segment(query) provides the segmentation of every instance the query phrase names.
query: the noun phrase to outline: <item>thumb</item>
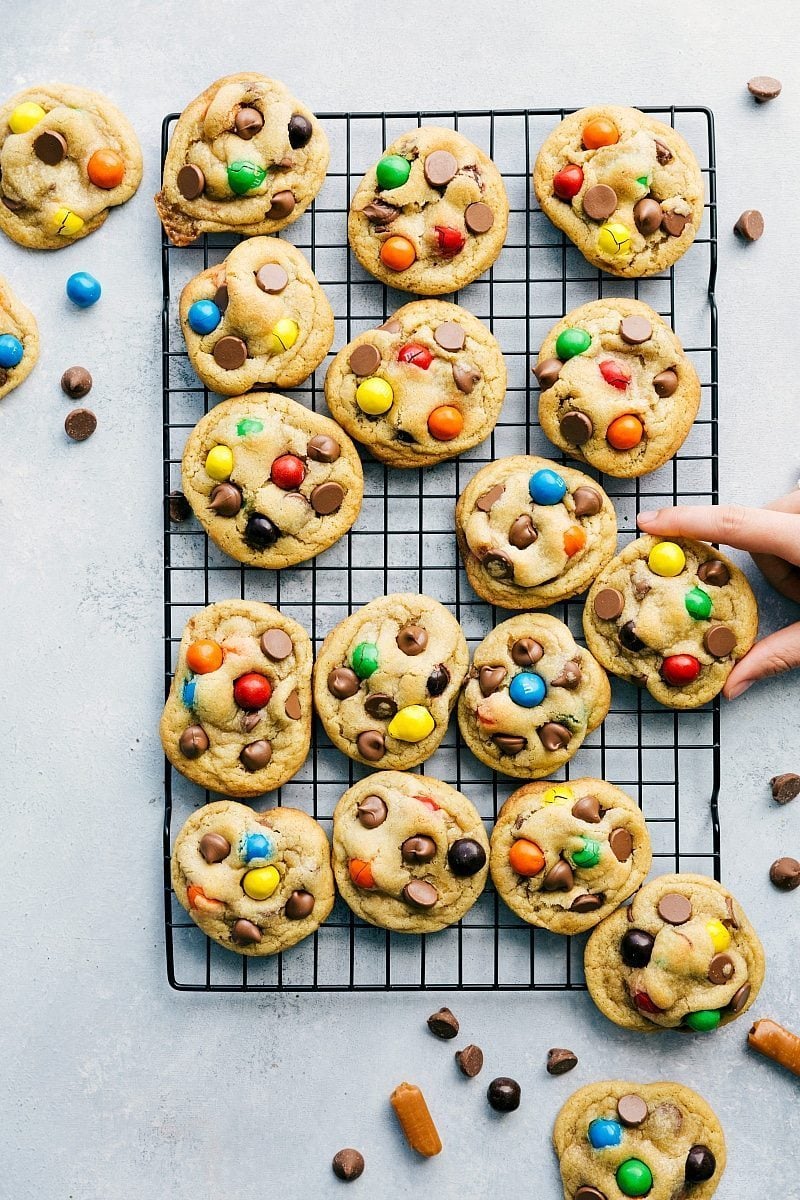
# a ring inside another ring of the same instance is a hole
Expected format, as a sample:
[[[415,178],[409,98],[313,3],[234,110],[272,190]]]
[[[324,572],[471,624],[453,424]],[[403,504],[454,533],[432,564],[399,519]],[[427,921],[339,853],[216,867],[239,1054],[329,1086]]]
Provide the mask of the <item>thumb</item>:
[[[795,668],[800,667],[800,621],[774,633],[757,642],[753,647],[736,665],[727,679],[723,692],[726,699],[733,700],[758,680],[773,676]]]

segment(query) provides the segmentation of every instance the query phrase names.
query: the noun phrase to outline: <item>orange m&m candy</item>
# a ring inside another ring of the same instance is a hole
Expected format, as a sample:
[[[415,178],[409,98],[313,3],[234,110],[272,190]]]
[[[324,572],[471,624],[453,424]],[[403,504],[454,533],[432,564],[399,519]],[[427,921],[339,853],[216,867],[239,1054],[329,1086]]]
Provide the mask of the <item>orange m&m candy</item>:
[[[416,258],[416,252],[412,243],[406,238],[399,235],[392,235],[382,245],[380,252],[380,258],[384,265],[395,271],[403,271],[412,265]]]
[[[513,870],[521,876],[530,877],[537,875],[544,869],[545,859],[540,847],[534,842],[524,838],[519,838],[513,842],[509,852],[509,863]]]
[[[582,133],[582,141],[585,149],[594,149],[615,144],[619,141],[619,131],[613,122],[607,118],[598,117],[589,121],[584,127]]]
[[[211,913],[217,913],[224,910],[224,904],[220,901],[206,896],[202,888],[195,885],[190,885],[187,889],[187,896],[191,908]]]
[[[94,152],[87,163],[87,173],[90,180],[94,185],[105,190],[110,190],[118,186],[123,180],[125,173],[125,165],[121,156],[115,151],[109,148],[104,148]]]
[[[216,642],[210,639],[201,639],[191,644],[187,651],[186,660],[190,669],[197,674],[203,674],[215,671],[221,666],[223,659],[223,652],[221,646]]]
[[[428,419],[428,429],[432,437],[441,441],[449,441],[455,439],[462,432],[464,425],[464,419],[462,413],[455,407],[446,405],[438,407],[432,411]]]
[[[606,432],[606,438],[610,445],[617,450],[627,450],[636,447],[642,440],[644,433],[642,422],[634,414],[628,414],[619,417],[612,421]]]
[[[564,550],[568,557],[572,557],[585,546],[587,538],[586,532],[581,526],[573,525],[565,531],[563,540]]]
[[[357,859],[349,859],[348,868],[351,880],[358,887],[368,889],[372,889],[375,885],[371,866],[369,862]]]

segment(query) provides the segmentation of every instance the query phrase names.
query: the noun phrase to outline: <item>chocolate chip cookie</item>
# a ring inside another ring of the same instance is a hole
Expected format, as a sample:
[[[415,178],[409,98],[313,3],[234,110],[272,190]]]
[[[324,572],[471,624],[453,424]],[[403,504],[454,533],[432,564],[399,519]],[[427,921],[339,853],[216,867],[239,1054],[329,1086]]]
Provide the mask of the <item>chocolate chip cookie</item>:
[[[617,516],[607,495],[593,479],[574,469],[553,465],[549,460],[521,455],[496,460],[479,470],[461,494],[456,507],[456,538],[471,586],[485,601],[509,609],[543,609],[583,591],[616,552]]]
[[[458,622],[444,605],[424,595],[394,594],[375,599],[345,619],[328,634],[320,650],[314,668],[314,705],[332,742],[348,756],[366,765],[385,770],[406,770],[430,758],[442,740],[469,663],[468,645]]]
[[[681,1196],[697,1200],[711,1200],[726,1167],[726,1143],[718,1118],[703,1098],[690,1089],[673,1081],[645,1084],[614,1080],[589,1084],[573,1094],[558,1112],[553,1131],[553,1144],[559,1160],[565,1200],[612,1200],[620,1196],[648,1196],[655,1200],[676,1200]]]
[[[450,129],[428,126],[411,130],[391,144],[377,164],[366,173],[353,198],[348,223],[348,237],[353,252],[366,270],[392,287],[425,295],[437,295],[461,289],[488,269],[500,254],[507,230],[509,204],[502,178],[491,158],[462,135]]]
[[[5,279],[0,276],[0,399],[17,387],[29,374],[37,362],[39,353],[39,339],[37,322],[33,314],[17,297]]]
[[[349,906],[360,918],[380,927],[407,933],[432,933],[460,920],[480,896],[487,878],[488,841],[480,816],[468,798],[447,784],[423,775],[387,771],[365,777],[345,792],[335,809],[333,819],[333,867],[338,889]]]
[[[334,417],[355,439],[366,445],[374,457],[395,467],[423,467],[461,454],[488,437],[498,419],[506,388],[506,366],[498,343],[487,327],[465,309],[444,301],[428,299],[408,303],[383,324],[356,337],[335,356],[328,369],[325,384],[326,401]]]
[[[282,388],[294,387],[306,379],[325,357],[333,340],[334,314],[305,256],[289,242],[272,237],[256,237],[239,243],[223,262],[200,273],[185,286],[180,297],[180,318],[189,357],[197,374],[209,389],[224,395],[241,395],[257,385],[272,385]]]
[[[614,477],[636,477],[656,470],[681,448],[697,415],[702,389],[696,372],[675,334],[654,310],[640,301],[613,296],[585,304],[571,312],[550,331],[542,345],[534,372],[540,385],[539,418],[544,432],[565,453]]]
[[[733,1020],[747,1010],[756,998],[764,977],[764,954],[758,937],[737,902],[723,886],[712,879],[694,874],[671,874],[658,877],[642,887],[629,906],[607,917],[592,933],[585,950],[585,979],[595,1004],[610,1020],[625,1028],[648,1032],[679,1027],[705,1033]]]
[[[526,784],[511,795],[501,809],[491,837],[490,867],[495,888],[507,905],[525,921],[565,935],[585,932],[611,913],[642,884],[650,869],[652,856],[646,822],[636,803],[620,789],[600,779],[578,778],[567,783],[544,781]]]
[[[236,797],[254,797],[276,789],[293,776],[306,759],[310,745],[312,648],[308,635],[300,625],[271,606],[256,601],[232,600],[208,605],[189,619],[181,640],[175,672],[161,720],[160,735],[166,756],[176,769],[202,787]]]
[[[745,576],[723,553],[709,545],[689,539],[663,540],[647,535],[628,544],[599,574],[588,595],[582,619],[588,647],[602,665],[616,675],[647,688],[654,698],[670,708],[687,709],[701,706],[718,694],[735,664],[752,646],[757,632],[758,616],[755,598]]]
[[[188,245],[203,233],[231,232],[247,236],[277,232],[298,218],[308,207],[323,184],[330,154],[327,138],[315,116],[291,94],[282,83],[256,73],[243,72],[218,79],[185,108],[173,132],[164,167],[162,187],[154,201],[168,238],[178,246]]]
[[[303,811],[279,807],[260,813],[232,801],[220,801],[203,806],[189,817],[176,838],[172,856],[172,886],[179,901],[203,932],[227,949],[249,956],[267,956],[284,950],[313,933],[330,913],[334,900],[334,882],[330,866],[328,841],[321,826]]]
[[[81,87],[59,83],[28,88],[7,100],[0,109],[0,228],[15,242],[33,249],[59,249],[92,233],[103,224],[111,209],[126,202],[136,192],[142,177],[142,155],[136,134],[125,116],[105,96]]]
[[[558,228],[564,231],[591,264],[614,275],[629,277],[653,276],[671,266],[688,249],[697,234],[703,217],[704,190],[702,173],[691,147],[676,130],[633,108],[607,105],[583,109],[566,117],[546,139],[537,156],[533,174],[535,193],[543,211]]]
[[[586,736],[604,720],[610,704],[610,687],[604,671],[587,651],[577,645],[568,627],[556,618],[542,614],[521,614],[500,624],[487,635],[474,651],[472,666],[459,701],[458,717],[461,734],[474,754],[485,764],[507,775],[524,778],[540,778],[551,774],[575,755]]]
[[[182,488],[197,517],[213,541],[230,557],[256,567],[278,569],[310,559],[332,545],[351,527],[359,513],[363,494],[363,474],[358,453],[349,438],[333,421],[278,393],[253,393],[216,404],[197,424],[187,440],[182,463]]]

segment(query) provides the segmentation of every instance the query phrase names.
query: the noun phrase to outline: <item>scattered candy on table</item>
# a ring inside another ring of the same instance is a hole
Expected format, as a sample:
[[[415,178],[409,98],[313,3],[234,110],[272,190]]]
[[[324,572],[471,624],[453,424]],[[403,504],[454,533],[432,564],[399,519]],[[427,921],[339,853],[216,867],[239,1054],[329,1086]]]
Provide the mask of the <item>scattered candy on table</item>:
[[[10,369],[18,365],[21,361],[23,357],[24,351],[23,343],[15,336],[11,334],[2,334],[0,337],[0,368],[6,369]]]
[[[93,306],[100,298],[102,289],[98,280],[87,272],[81,271],[69,276],[66,283],[66,293],[69,299],[77,306],[81,308],[87,308]]]
[[[228,479],[233,469],[234,460],[232,450],[224,445],[217,445],[210,450],[205,461],[205,471],[213,480],[224,481]]]
[[[360,409],[369,416],[378,416],[388,411],[392,406],[394,399],[394,394],[391,386],[386,380],[376,377],[372,377],[361,381],[356,390],[356,401]]]
[[[512,1112],[519,1108],[521,1096],[521,1088],[517,1081],[508,1077],[498,1077],[491,1081],[487,1090],[487,1098],[490,1105],[495,1111],[505,1113]]]
[[[667,578],[677,577],[683,570],[686,563],[685,553],[679,545],[673,542],[665,541],[656,544],[650,551],[648,557],[648,566],[654,574]]]
[[[524,708],[533,708],[541,704],[546,694],[547,687],[543,678],[534,672],[521,672],[513,677],[509,686],[509,697],[516,704]]]
[[[529,483],[529,491],[534,503],[545,505],[554,505],[562,500],[567,491],[567,485],[563,477],[552,470],[546,468],[535,472],[531,477]]]
[[[93,380],[89,371],[82,367],[74,366],[65,370],[61,378],[61,387],[63,392],[72,399],[79,399],[88,394],[91,389]]]
[[[187,319],[191,329],[199,335],[204,335],[214,331],[222,320],[222,314],[217,304],[210,300],[197,300],[190,306],[187,315]]]
[[[386,729],[389,735],[404,742],[415,743],[422,741],[433,731],[435,723],[430,711],[417,703],[401,709],[393,718]]]
[[[216,671],[222,665],[223,657],[222,647],[216,642],[210,639],[200,639],[189,646],[186,656],[187,666],[196,674],[203,674]]]
[[[242,886],[245,892],[252,900],[267,900],[275,891],[280,883],[280,875],[275,866],[269,865],[247,871],[242,880]]]

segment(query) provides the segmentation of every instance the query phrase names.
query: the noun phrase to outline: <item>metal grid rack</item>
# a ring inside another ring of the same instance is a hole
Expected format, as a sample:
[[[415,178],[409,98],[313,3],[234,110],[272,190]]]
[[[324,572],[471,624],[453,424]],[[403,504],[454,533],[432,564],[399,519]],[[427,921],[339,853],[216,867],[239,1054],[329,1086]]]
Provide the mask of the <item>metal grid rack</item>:
[[[690,437],[672,461],[650,476],[629,481],[598,477],[615,503],[622,542],[632,539],[639,506],[718,500],[716,251],[717,227],[713,114],[702,106],[643,109],[679,129],[694,148],[707,181],[704,221],[694,246],[671,271],[645,281],[620,281],[594,270],[538,209],[529,180],[535,156],[544,138],[568,110],[320,114],[332,145],[330,171],[316,202],[284,235],[306,253],[335,310],[336,328],[332,354],[360,331],[378,324],[411,296],[385,287],[362,270],[347,249],[346,215],[350,197],[365,170],[402,131],[427,122],[457,128],[491,155],[503,174],[512,207],[506,245],[490,272],[453,297],[487,323],[498,338],[508,361],[509,386],[501,417],[490,439],[459,459],[423,470],[392,470],[364,456],[365,495],[362,512],[351,533],[313,561],[279,573],[245,569],[211,544],[196,521],[170,524],[167,495],[180,485],[180,458],[189,430],[216,400],[200,385],[187,359],[177,316],[179,291],[192,275],[224,257],[237,238],[211,235],[184,249],[162,240],[165,662],[167,688],[185,620],[206,603],[235,596],[272,603],[307,627],[317,648],[328,631],[352,610],[383,592],[422,591],[452,607],[472,647],[507,614],[477,599],[460,566],[453,530],[454,501],[475,471],[498,456],[527,452],[562,461],[537,424],[537,387],[529,368],[546,333],[567,311],[591,299],[621,294],[643,299],[672,324],[695,363],[702,383],[702,405]],[[521,923],[489,887],[460,924],[431,936],[411,937],[372,928],[354,917],[340,899],[321,930],[284,954],[261,960],[233,955],[205,938],[170,892],[171,841],[192,810],[216,797],[188,782],[166,762],[164,842],[165,925],[168,979],[173,988],[192,991],[573,990],[582,988],[582,938],[561,938]],[[599,775],[622,786],[641,803],[653,841],[655,872],[690,870],[719,876],[719,706],[679,713],[663,709],[637,688],[614,679],[610,716],[559,775]],[[366,771],[333,749],[317,721],[308,762],[287,786],[255,803],[258,809],[280,803],[306,809],[330,832],[332,811],[341,793]],[[450,782],[472,799],[488,826],[518,782],[492,773],[462,745],[454,719],[439,751],[420,769]],[[325,364],[292,396],[324,412]],[[581,640],[581,597],[553,608]],[[170,114],[162,126],[162,159],[178,114]]]

